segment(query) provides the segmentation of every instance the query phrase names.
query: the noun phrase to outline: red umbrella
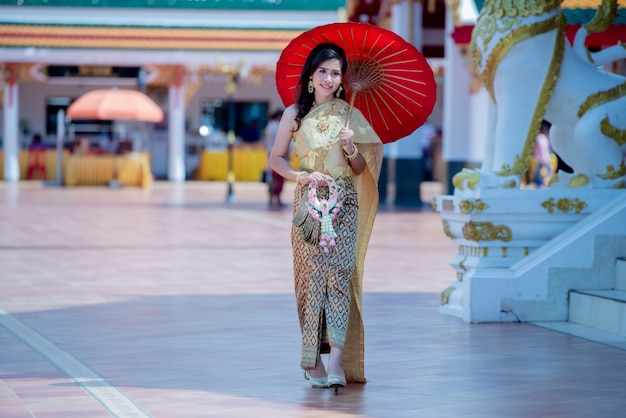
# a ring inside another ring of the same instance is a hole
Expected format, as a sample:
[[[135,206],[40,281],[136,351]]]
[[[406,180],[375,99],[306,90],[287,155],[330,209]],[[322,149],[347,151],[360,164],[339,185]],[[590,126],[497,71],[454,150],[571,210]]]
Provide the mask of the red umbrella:
[[[348,59],[348,69],[344,77],[344,84],[347,88],[347,100],[362,112],[384,143],[389,143],[409,135],[424,123],[432,111],[436,100],[436,85],[431,67],[426,60],[416,48],[393,32],[370,24],[347,22],[319,26],[301,34],[290,42],[281,54],[276,66],[276,81],[279,94],[285,106],[295,103],[295,90],[306,59],[313,48],[320,43],[335,43],[343,47]]]

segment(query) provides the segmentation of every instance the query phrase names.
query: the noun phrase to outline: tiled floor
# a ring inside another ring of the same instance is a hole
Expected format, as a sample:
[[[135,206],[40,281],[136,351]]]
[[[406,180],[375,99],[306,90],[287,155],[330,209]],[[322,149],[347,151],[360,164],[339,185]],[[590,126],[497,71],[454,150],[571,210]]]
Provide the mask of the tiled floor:
[[[330,417],[626,417],[626,352],[527,324],[468,324],[438,312],[439,294],[456,276],[448,264],[457,250],[442,232],[440,218],[426,206],[423,210],[380,209],[366,262],[364,316],[366,335],[366,385],[350,385],[336,397],[330,390],[309,388],[299,369],[299,335],[293,293],[289,239],[290,210],[268,210],[263,184],[235,184],[236,203],[225,204],[226,185],[217,183],[157,183],[152,190],[93,188],[46,188],[36,183],[0,184],[0,418],[51,417]]]

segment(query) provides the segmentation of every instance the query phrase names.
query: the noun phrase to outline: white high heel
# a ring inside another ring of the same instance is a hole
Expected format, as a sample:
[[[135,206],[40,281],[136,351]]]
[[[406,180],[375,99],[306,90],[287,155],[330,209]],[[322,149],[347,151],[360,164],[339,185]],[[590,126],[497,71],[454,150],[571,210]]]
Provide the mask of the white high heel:
[[[328,375],[327,380],[327,387],[334,388],[335,390],[335,394],[338,394],[339,387],[345,387],[347,383],[346,380],[345,376],[333,375]]]
[[[327,377],[320,378],[316,378],[312,377],[309,370],[305,370],[304,375],[305,379],[309,381],[309,382],[313,388],[327,388],[328,386],[327,381]]]

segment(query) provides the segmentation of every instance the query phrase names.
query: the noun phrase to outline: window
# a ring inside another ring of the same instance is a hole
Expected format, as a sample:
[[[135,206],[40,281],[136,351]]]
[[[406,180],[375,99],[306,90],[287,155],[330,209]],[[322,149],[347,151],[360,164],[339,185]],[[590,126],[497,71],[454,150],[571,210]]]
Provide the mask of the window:
[[[49,97],[46,101],[46,135],[56,135],[57,131],[57,125],[58,111],[63,109],[66,113],[68,107],[75,99],[68,97]],[[99,120],[74,120],[71,122],[72,126],[70,132],[70,141],[73,134],[83,134],[88,136],[102,134],[109,134],[113,128],[113,121]]]
[[[201,99],[201,124],[211,129],[227,132],[231,129],[246,142],[255,142],[261,139],[261,134],[267,122],[268,106],[268,102],[225,102],[221,100]]]

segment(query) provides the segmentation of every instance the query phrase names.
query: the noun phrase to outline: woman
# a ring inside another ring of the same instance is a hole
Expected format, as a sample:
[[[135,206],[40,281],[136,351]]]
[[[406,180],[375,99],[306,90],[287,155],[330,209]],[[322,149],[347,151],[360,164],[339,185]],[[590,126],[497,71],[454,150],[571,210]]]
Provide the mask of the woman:
[[[346,122],[350,113],[342,80],[347,68],[347,60],[344,50],[336,44],[320,44],[313,49],[306,60],[295,94],[296,102],[284,111],[269,161],[271,168],[286,178],[296,182],[292,239],[296,297],[302,336],[302,351],[301,366],[305,371],[305,376],[313,387],[342,387],[348,382],[365,382],[363,366],[363,331],[361,311],[361,288],[364,258],[378,203],[377,183],[382,160],[382,142],[357,108],[351,111],[349,129]],[[288,163],[289,147],[293,138],[294,151],[300,162],[300,169],[296,170]],[[321,354],[329,353],[327,368],[323,364]]]

